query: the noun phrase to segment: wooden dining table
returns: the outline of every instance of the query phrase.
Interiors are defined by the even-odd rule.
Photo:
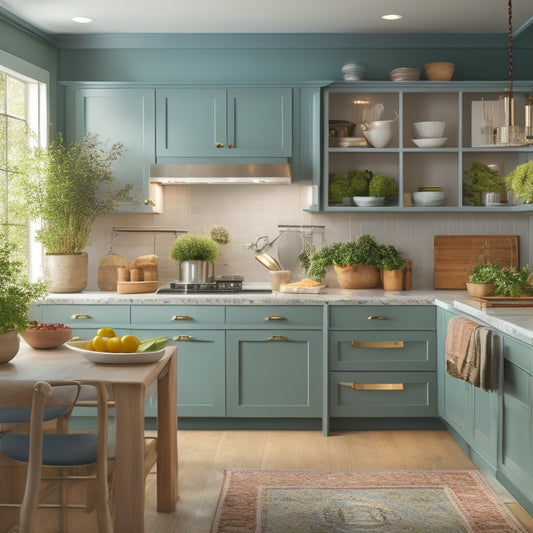
[[[89,361],[81,354],[73,352],[65,346],[50,350],[35,350],[21,340],[21,346],[17,355],[8,363],[0,365],[0,388],[3,381],[24,380],[75,380],[105,383],[112,387],[116,413],[116,454],[114,474],[113,507],[113,519],[114,533],[144,533],[145,487],[144,458],[145,427],[144,410],[147,392],[157,386],[157,512],[174,512],[178,495],[177,450],[177,427],[176,346],[167,346],[162,358],[156,362],[145,364],[96,364]]]

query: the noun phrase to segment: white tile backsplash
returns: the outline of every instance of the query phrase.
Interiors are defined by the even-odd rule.
[[[89,256],[89,290],[97,290],[96,275],[99,259],[108,252],[111,244],[112,251],[131,260],[138,255],[155,253],[158,257],[159,278],[162,283],[177,279],[177,266],[169,257],[171,246],[175,239],[174,234],[122,233],[112,239],[112,226],[172,227],[186,230],[190,233],[208,234],[214,224],[224,225],[230,230],[231,243],[221,246],[221,255],[215,265],[216,275],[243,275],[248,282],[269,282],[269,271],[254,259],[256,252],[252,249],[243,249],[244,245],[266,234],[272,241],[279,233],[278,225],[325,225],[324,239],[327,244],[354,239],[363,234],[372,234],[378,242],[395,245],[405,257],[413,260],[413,289],[428,289],[433,287],[433,235],[503,234],[520,235],[520,255],[522,265],[532,261],[533,250],[529,243],[533,217],[527,214],[485,213],[370,213],[311,213],[303,211],[308,203],[309,182],[288,185],[235,185],[165,186],[164,191],[164,214],[101,214],[93,225],[90,244],[87,249]],[[336,286],[335,274],[329,273],[325,281]],[[277,244],[263,250],[276,256]]]

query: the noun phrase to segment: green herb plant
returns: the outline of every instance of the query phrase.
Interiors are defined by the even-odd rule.
[[[503,267],[496,280],[496,287],[495,294],[499,296],[510,297],[518,297],[525,293],[529,287],[529,283],[528,282],[531,271],[528,265],[520,268],[512,267]]]
[[[344,173],[338,173],[330,176],[329,185],[329,204],[342,203],[343,198],[357,196],[368,196],[369,182],[373,176],[373,172],[369,170],[349,170]]]
[[[481,284],[496,284],[498,279],[501,274],[502,269],[501,265],[497,264],[488,263],[484,264],[475,265],[470,271],[468,278],[468,283]]]
[[[463,182],[463,201],[464,205],[478,206],[482,206],[481,195],[482,192],[501,192],[504,180],[497,172],[481,162],[473,162],[469,170],[465,171]]]
[[[371,197],[392,197],[398,195],[398,185],[394,179],[388,176],[382,174],[378,174],[373,176],[369,183],[368,194]]]
[[[330,246],[326,246],[312,255],[310,266],[307,272],[308,277],[319,283],[325,276],[328,267],[333,265],[344,266],[353,264],[370,265],[378,269],[383,267],[385,255],[392,257],[392,248],[378,244],[372,236],[368,235],[362,235],[359,240],[341,243],[335,243]]]
[[[15,246],[2,236],[0,244],[0,333],[4,334],[14,330],[22,333],[28,325],[28,314],[31,304],[47,293],[46,283],[40,281],[31,283],[23,272],[22,262],[13,260],[12,255]]]
[[[128,185],[118,189],[112,189],[110,185],[113,180],[111,165],[122,156],[123,148],[120,143],[115,143],[108,149],[99,141],[96,135],[86,135],[81,142],[65,144],[60,133],[47,148],[19,149],[21,156],[14,170],[14,187],[19,189],[22,201],[21,212],[31,220],[41,220],[42,226],[36,233],[36,237],[44,246],[48,254],[58,254],[65,255],[81,253],[88,243],[91,227],[97,215],[103,212],[110,211],[120,202],[133,200],[132,186]]]
[[[526,203],[533,203],[533,160],[519,165],[505,177],[506,186],[510,189],[512,189],[514,197],[522,199]]]
[[[177,238],[172,247],[170,256],[174,261],[178,262],[198,260],[201,261],[214,261],[218,256],[220,252],[217,243],[208,236],[196,235],[190,235],[186,234]]]
[[[390,245],[382,245],[380,249],[381,254],[381,258],[380,267],[385,270],[397,270],[402,268],[406,264],[406,260],[400,256],[399,252],[394,246]]]

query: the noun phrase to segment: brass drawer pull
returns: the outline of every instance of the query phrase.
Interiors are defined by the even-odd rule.
[[[75,314],[70,317],[71,320],[86,319],[93,319],[93,317],[87,314]]]
[[[350,343],[352,347],[359,348],[404,348],[404,341],[356,341],[352,340]]]
[[[275,316],[269,316],[265,317],[265,321],[274,320],[287,320],[286,318],[282,316],[278,316],[274,315]]]
[[[404,383],[358,383],[350,382],[352,383],[343,382],[339,382],[338,385],[349,387],[353,390],[404,390]]]
[[[190,341],[194,340],[194,337],[190,335],[179,335],[172,338],[173,341]]]
[[[266,340],[269,341],[288,341],[289,339],[289,338],[283,335],[273,335]]]
[[[368,320],[390,320],[390,318],[386,316],[380,315],[372,315],[367,317]]]
[[[193,319],[192,317],[185,315],[173,315],[170,320],[173,321],[178,321],[182,320],[187,321],[192,321]]]

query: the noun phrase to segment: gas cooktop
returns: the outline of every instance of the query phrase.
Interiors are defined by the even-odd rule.
[[[257,293],[264,293],[271,292],[271,289],[243,288],[243,279],[240,275],[239,277],[221,277],[212,282],[186,283],[178,281],[173,282],[167,287],[160,287],[156,292],[162,294],[181,293],[185,294],[194,293],[238,293],[243,292],[248,293],[252,292]]]

